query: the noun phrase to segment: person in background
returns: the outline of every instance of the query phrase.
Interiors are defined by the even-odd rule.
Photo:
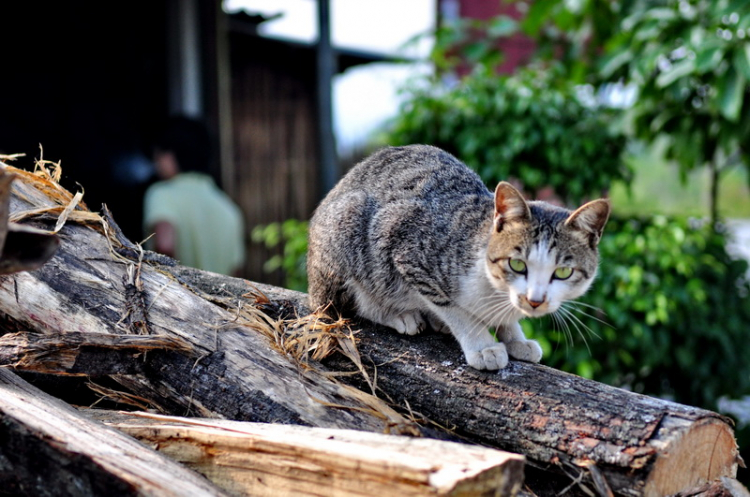
[[[183,265],[227,275],[238,275],[244,260],[244,223],[241,210],[215,183],[208,173],[211,154],[211,142],[207,129],[201,122],[185,117],[175,117],[170,120],[164,132],[155,143],[154,160],[157,175],[161,179],[147,189],[144,200],[144,225],[147,236],[153,235],[149,242],[151,249],[175,258]]]

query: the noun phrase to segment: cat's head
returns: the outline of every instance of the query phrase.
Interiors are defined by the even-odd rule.
[[[505,182],[500,182],[495,192],[495,216],[487,252],[487,269],[491,283],[497,288],[508,293],[512,304],[526,316],[540,316],[557,310],[563,302],[579,297],[587,291],[595,276],[598,264],[597,246],[610,213],[610,202],[605,199],[594,200],[573,211],[538,201],[527,202],[516,188]]]

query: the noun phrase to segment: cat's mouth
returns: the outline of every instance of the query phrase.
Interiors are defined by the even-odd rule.
[[[555,311],[556,309],[549,300],[538,301],[530,300],[526,296],[518,295],[513,300],[514,306],[525,315],[528,317],[540,317]]]

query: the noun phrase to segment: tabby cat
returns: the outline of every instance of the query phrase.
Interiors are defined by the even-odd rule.
[[[474,172],[447,152],[431,146],[415,145],[381,149],[354,167],[323,200],[310,222],[308,264],[310,303],[314,308],[329,305],[342,314],[353,313],[411,336],[428,328],[451,333],[458,341],[470,366],[484,371],[505,368],[509,357],[539,363],[543,353],[537,341],[527,340],[518,322],[523,317],[535,317],[557,311],[563,302],[583,295],[596,275],[598,260],[597,246],[610,212],[609,200],[601,199],[587,203],[573,212],[541,201],[526,201],[510,183],[500,182],[493,195]]]

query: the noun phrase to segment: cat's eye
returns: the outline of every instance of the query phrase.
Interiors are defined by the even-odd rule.
[[[558,267],[554,272],[554,278],[560,280],[565,280],[569,278],[570,278],[573,273],[573,268],[567,267]]]
[[[510,258],[509,261],[509,265],[512,270],[517,273],[524,274],[526,273],[527,269],[526,263],[519,259],[514,259]]]

